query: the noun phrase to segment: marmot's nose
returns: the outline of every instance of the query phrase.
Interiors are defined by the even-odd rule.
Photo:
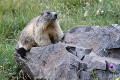
[[[57,19],[57,14],[56,15],[55,13],[54,18]]]

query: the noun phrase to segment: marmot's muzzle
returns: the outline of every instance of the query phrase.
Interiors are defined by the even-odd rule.
[[[56,15],[55,13],[54,18],[57,19],[57,14]]]
[[[53,17],[52,21],[53,19],[53,21],[57,19],[57,14],[54,14]]]

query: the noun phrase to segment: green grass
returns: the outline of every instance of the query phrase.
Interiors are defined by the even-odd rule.
[[[70,28],[80,25],[85,25],[92,26],[96,25],[105,26],[113,24],[120,24],[120,0],[104,0],[101,2],[98,0],[0,0],[0,80],[8,80],[8,78],[15,74],[16,74],[16,64],[13,57],[14,49],[14,47],[18,39],[19,33],[32,18],[38,16],[42,11],[47,10],[55,10],[58,14],[59,12],[59,20],[61,27],[63,31],[67,30]]]

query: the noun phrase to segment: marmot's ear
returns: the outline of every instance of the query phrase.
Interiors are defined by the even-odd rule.
[[[42,11],[41,15],[45,14],[43,13]]]

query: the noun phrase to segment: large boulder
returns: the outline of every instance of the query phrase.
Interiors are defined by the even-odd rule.
[[[60,42],[56,44],[52,44],[47,46],[41,47],[33,47],[28,53],[27,51],[26,59],[22,59],[19,54],[15,51],[14,56],[15,59],[20,68],[24,71],[23,72],[31,78],[31,80],[113,80],[116,78],[120,78],[120,26],[118,25],[112,25],[107,27],[91,26],[86,27],[84,26],[79,26],[69,30],[65,32],[64,39]]]

